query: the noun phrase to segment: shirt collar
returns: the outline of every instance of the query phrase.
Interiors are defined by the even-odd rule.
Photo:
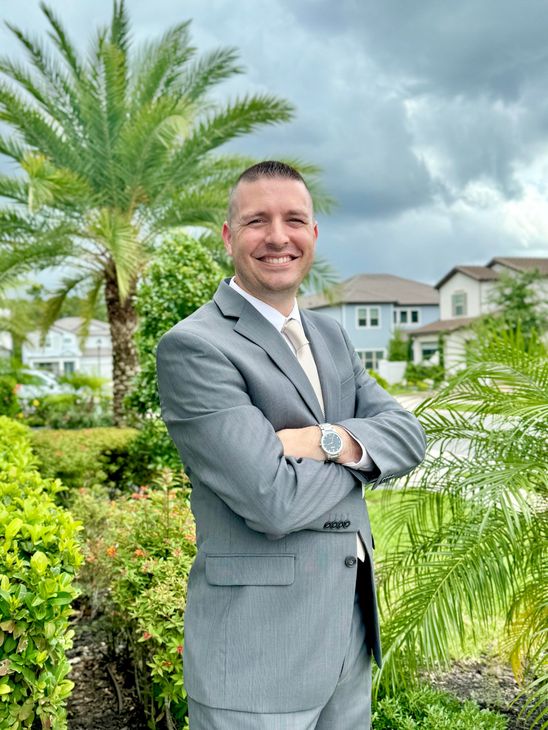
[[[300,313],[296,298],[292,310],[287,318],[278,310],[244,290],[235,282],[234,277],[232,277],[228,285],[234,289],[244,298],[266,319],[280,332],[281,332],[286,321],[290,319],[296,319],[301,322]]]

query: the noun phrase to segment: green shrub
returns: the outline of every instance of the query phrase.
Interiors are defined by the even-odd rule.
[[[62,488],[59,483],[43,479],[36,470],[26,427],[0,416],[0,533],[4,537],[0,544],[0,728],[38,728],[66,729],[65,700],[74,685],[66,678],[69,668],[65,650],[71,647],[73,632],[68,630],[71,609],[70,604],[76,595],[73,580],[75,571],[81,561],[76,539],[78,525],[69,513],[54,503],[54,495]]]
[[[417,688],[379,699],[375,705],[372,719],[375,730],[505,730],[508,721],[501,715],[481,708],[473,701],[461,702],[452,695],[427,687]]]
[[[373,370],[369,370],[368,372],[370,376],[372,376],[380,386],[386,390],[390,389],[389,388],[389,384],[387,380],[380,375],[377,371]]]
[[[82,588],[93,598],[103,597],[103,610],[109,612],[120,634],[126,636],[132,653],[139,689],[151,727],[155,728],[160,718],[167,715],[177,728],[183,728],[187,709],[182,672],[182,657],[184,642],[183,615],[185,605],[188,574],[196,553],[194,525],[188,502],[188,489],[174,488],[168,475],[162,489],[142,488],[129,497],[110,502],[85,489],[76,492],[73,509],[86,525],[86,567],[81,573]]]
[[[438,385],[443,381],[445,374],[443,366],[439,365],[426,365],[411,363],[411,362],[406,365],[405,378],[408,384],[420,386],[424,384],[426,388],[426,381],[431,381],[434,386]]]
[[[108,426],[112,424],[111,405],[111,398],[107,396],[99,396],[89,393],[73,393],[51,394],[31,401],[25,405],[25,414],[28,425],[35,426],[43,426],[56,429],[75,429]]]
[[[125,471],[129,468],[129,449],[131,443],[138,433],[135,429],[103,428],[76,430],[57,430],[45,429],[32,432],[32,446],[38,460],[39,469],[43,476],[59,478],[68,487],[88,487],[95,484],[102,484],[112,489],[123,487]]]
[[[16,394],[16,380],[9,376],[0,376],[0,415],[14,417],[20,410],[20,408]]]
[[[128,462],[128,467],[125,473],[126,480],[131,484],[137,486],[146,484],[158,477],[159,473],[166,467],[175,472],[181,471],[182,467],[180,457],[173,441],[170,436],[164,423],[159,417],[155,416],[145,419],[135,438],[129,445]]]

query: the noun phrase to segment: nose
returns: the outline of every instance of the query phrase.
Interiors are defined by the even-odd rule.
[[[278,246],[284,246],[289,242],[285,225],[283,220],[273,219],[267,229],[265,243]]]

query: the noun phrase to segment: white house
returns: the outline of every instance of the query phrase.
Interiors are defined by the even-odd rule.
[[[428,360],[439,347],[440,340],[443,339],[444,361],[447,370],[454,369],[464,362],[467,341],[474,337],[470,324],[480,316],[493,311],[495,307],[491,299],[494,286],[501,272],[514,273],[537,270],[543,278],[536,285],[542,293],[544,298],[548,300],[548,258],[495,257],[485,266],[456,266],[443,277],[434,287],[439,290],[440,300],[440,319],[413,330],[409,333],[413,342],[413,361],[418,363]]]
[[[83,321],[81,317],[65,317],[56,321],[48,332],[42,344],[42,336],[38,331],[29,334],[27,343],[23,345],[22,356],[23,362],[31,368],[48,370],[58,375],[67,374],[75,371],[99,376],[111,381],[112,377],[112,350],[109,324],[98,320],[91,320],[88,333],[82,342],[81,336]]]

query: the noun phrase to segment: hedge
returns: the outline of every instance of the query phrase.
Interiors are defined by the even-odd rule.
[[[70,668],[65,654],[72,644],[73,631],[69,630],[70,605],[77,593],[73,585],[75,572],[81,560],[76,538],[78,524],[67,511],[55,504],[54,497],[62,487],[58,481],[43,479],[36,469],[27,429],[2,415],[0,419],[0,534],[4,537],[0,542],[0,725],[1,729],[38,728],[60,730],[66,728],[65,701],[72,688],[72,683],[65,678]]]
[[[130,462],[129,449],[132,442],[139,433],[136,429],[103,428],[76,430],[54,429],[43,429],[32,432],[32,447],[37,457],[39,470],[43,476],[60,479],[66,487],[87,487],[100,484],[112,488],[120,486]]]

